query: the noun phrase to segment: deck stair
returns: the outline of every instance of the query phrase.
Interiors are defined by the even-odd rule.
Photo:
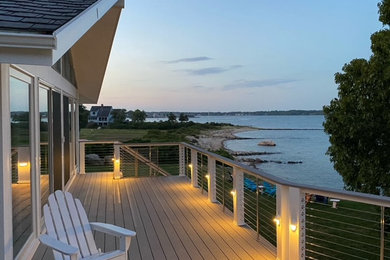
[[[158,173],[165,176],[170,176],[171,174],[166,171],[150,160],[137,151],[133,149],[128,146],[122,146],[121,149],[126,152],[132,156],[140,162],[141,162],[148,166],[153,170]]]

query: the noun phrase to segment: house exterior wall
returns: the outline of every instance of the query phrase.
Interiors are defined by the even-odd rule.
[[[78,110],[78,92],[75,87],[50,67],[0,64],[0,111],[1,115],[0,136],[0,163],[3,173],[0,178],[0,259],[28,259],[36,249],[39,243],[37,239],[42,230],[43,224],[41,210],[42,205],[45,201],[42,183],[49,192],[53,192],[53,181],[54,167],[47,168],[47,176],[41,175],[42,145],[40,139],[42,122],[40,110],[40,90],[44,89],[48,96],[50,111],[54,110],[52,94],[60,95],[59,116],[60,131],[55,134],[50,124],[54,124],[51,111],[47,122],[49,141],[45,144],[47,148],[47,157],[52,167],[54,160],[61,162],[60,173],[62,182],[59,187],[63,189],[71,182],[77,170],[76,165],[78,151],[76,144],[78,140],[78,117],[74,115]],[[28,137],[29,141],[26,149],[15,147],[12,134],[11,121],[11,110],[16,111],[15,104],[15,94],[10,95],[10,87],[16,79],[22,82],[28,82],[28,100],[29,114]],[[25,226],[24,220],[15,216],[15,207],[18,196],[16,192],[21,186],[29,193],[31,208],[26,211],[28,222],[31,226],[18,242],[13,242],[19,235],[14,226]],[[68,157],[70,177],[69,181],[65,183],[64,151],[69,151]],[[53,150],[53,139],[60,141],[60,158],[54,158],[53,154],[49,155]],[[28,162],[28,169],[23,178],[22,170],[19,166],[24,150],[27,154],[23,160]],[[42,177],[49,178],[48,182],[44,184]],[[64,106],[64,100],[68,101],[69,105]],[[17,154],[17,160],[14,159],[13,154]],[[16,181],[14,171],[18,172]],[[63,118],[68,115],[70,116],[65,120]]]

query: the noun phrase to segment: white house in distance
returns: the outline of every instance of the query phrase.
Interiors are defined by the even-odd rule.
[[[93,106],[91,107],[88,119],[88,123],[93,122],[91,123],[95,123],[100,126],[105,126],[112,122],[113,122],[113,118],[111,112],[113,108],[111,107],[113,106],[104,106],[103,104],[100,106]]]
[[[83,103],[96,103],[98,98],[119,18],[124,4],[124,0],[42,0],[38,1],[22,0],[0,1],[0,111],[1,115],[0,134],[0,165],[2,173],[0,180],[0,259],[27,259],[32,256],[39,243],[37,239],[43,227],[41,208],[46,202],[48,194],[58,189],[64,189],[71,183],[78,169],[78,104]]]

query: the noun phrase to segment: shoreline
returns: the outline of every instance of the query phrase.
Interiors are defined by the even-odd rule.
[[[260,129],[255,127],[241,126],[227,126],[219,130],[214,130],[204,131],[198,136],[187,136],[187,139],[192,143],[204,149],[212,151],[223,149],[227,150],[229,153],[234,152],[226,148],[224,143],[229,140],[245,139],[247,138],[241,138],[236,136],[237,133],[260,130]]]

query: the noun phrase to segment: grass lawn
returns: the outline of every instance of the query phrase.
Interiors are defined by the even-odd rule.
[[[148,130],[138,129],[81,129],[80,132],[80,139],[86,139],[94,141],[114,141],[127,142],[130,140],[139,139],[143,139],[144,137],[148,132]]]

